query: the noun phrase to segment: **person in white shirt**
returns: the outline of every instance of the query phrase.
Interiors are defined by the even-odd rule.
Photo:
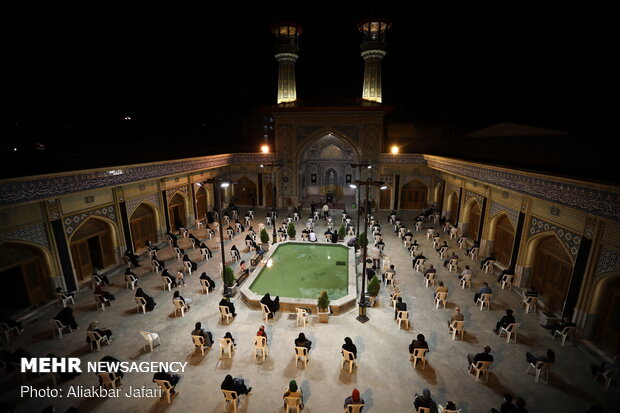
[[[317,236],[313,229],[309,235],[309,241],[312,242],[317,242]]]
[[[322,209],[323,209],[324,218],[326,219],[329,215],[329,206],[326,204],[325,204]]]

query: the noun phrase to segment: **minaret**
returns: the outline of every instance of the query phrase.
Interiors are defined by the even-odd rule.
[[[358,23],[358,30],[362,33],[361,54],[365,62],[362,99],[382,103],[381,66],[381,60],[385,56],[387,51],[386,32],[391,26],[391,22],[383,19],[367,19]]]
[[[295,68],[295,63],[299,56],[298,37],[302,30],[301,25],[290,23],[281,23],[273,26],[272,31],[276,37],[276,43],[274,47],[274,56],[279,63],[278,80],[278,89],[277,104],[283,103],[292,102],[297,101],[296,91]]]

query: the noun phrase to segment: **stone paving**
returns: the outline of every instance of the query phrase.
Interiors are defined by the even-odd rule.
[[[451,399],[462,412],[485,412],[501,404],[503,394],[509,392],[526,399],[529,412],[585,412],[591,404],[600,404],[610,413],[620,400],[616,390],[604,392],[603,385],[592,380],[587,369],[592,360],[577,346],[567,344],[563,347],[538,325],[537,315],[527,315],[519,308],[520,296],[514,291],[500,289],[493,275],[484,273],[468,258],[460,260],[460,268],[469,263],[474,271],[472,289],[460,289],[455,273],[448,273],[425,234],[430,223],[425,222],[422,231],[414,233],[428,262],[438,268],[437,281],[443,281],[449,289],[447,309],[436,309],[433,304],[433,288],[425,288],[422,275],[414,271],[407,251],[388,225],[385,213],[378,213],[385,242],[385,253],[396,268],[396,281],[408,306],[411,324],[409,330],[398,329],[389,302],[390,287],[382,287],[377,304],[368,310],[369,321],[363,325],[356,320],[357,309],[330,318],[328,324],[318,323],[315,314],[305,327],[298,327],[292,314],[278,313],[275,319],[264,324],[261,312],[248,309],[237,295],[234,299],[238,315],[230,325],[221,324],[217,306],[220,294],[202,295],[198,279],[201,272],[206,271],[217,282],[216,293],[221,289],[219,250],[209,262],[201,262],[199,250],[191,250],[188,239],[180,239],[180,245],[200,267],[181,289],[182,296],[194,299],[190,310],[183,318],[173,316],[172,292],[163,291],[161,280],[142,259],[143,266],[137,269],[139,285],[158,302],[155,311],[137,315],[132,291],[126,289],[121,273],[111,277],[114,285],[108,288],[117,298],[105,312],[96,311],[91,289],[79,291],[74,308],[80,330],[55,339],[49,321],[60,308],[49,306],[44,308],[27,324],[25,333],[4,346],[9,351],[21,347],[33,355],[42,356],[50,352],[60,356],[80,357],[84,361],[97,361],[106,354],[128,362],[179,361],[188,363],[171,404],[157,398],[19,398],[19,373],[5,373],[0,381],[3,388],[0,402],[16,403],[18,412],[36,412],[49,405],[62,412],[72,405],[82,412],[128,412],[191,411],[222,412],[225,407],[220,385],[226,374],[244,378],[253,391],[238,408],[239,412],[282,412],[282,393],[289,381],[295,378],[303,391],[306,413],[342,411],[343,400],[357,387],[366,403],[363,412],[390,412],[413,411],[413,395],[428,387],[435,401],[441,405]],[[216,338],[231,332],[238,346],[233,358],[220,360],[216,345],[203,356],[194,354],[190,334],[197,320]],[[525,352],[543,353],[548,347],[556,351],[556,362],[551,370],[548,384],[534,382],[533,376],[526,374]],[[478,382],[468,373],[466,355],[481,351],[488,344],[495,359],[488,382]],[[113,330],[113,342],[98,352],[91,352],[85,341],[86,326],[95,319],[103,326]],[[491,330],[507,308],[514,308],[517,321],[521,323],[516,344],[499,337]],[[421,332],[430,344],[427,368],[413,367],[406,347]],[[351,374],[341,368],[340,346],[348,335],[358,347],[358,367]],[[302,330],[313,343],[307,368],[295,363],[293,341]],[[253,338],[261,323],[266,325],[270,353],[265,361],[253,359]],[[448,333],[446,321],[457,304],[465,317],[465,337],[454,341]],[[482,312],[474,305],[473,295],[486,280],[493,290],[491,310]],[[151,373],[125,373],[122,388],[146,386],[155,389]],[[84,373],[73,380],[59,384],[66,394],[70,386],[97,386],[95,373]],[[139,333],[141,329],[159,333],[162,344],[152,352],[143,350],[144,342]],[[167,245],[159,251],[172,274],[181,266]],[[26,384],[38,387],[52,386],[50,377],[28,378]],[[245,251],[244,234],[232,240],[241,251]],[[412,230],[414,212],[400,215]],[[264,220],[264,211],[258,210],[254,227]],[[316,230],[320,240],[325,229],[322,221]],[[333,220],[339,227],[340,215],[337,211]],[[191,232],[203,239],[203,229]],[[452,252],[456,240],[447,240]],[[243,253],[243,259],[249,262],[250,253]],[[297,225],[297,233],[302,229],[303,219]],[[210,247],[216,245],[214,239],[207,241]],[[226,242],[227,259],[231,244]],[[457,251],[462,259],[465,251]],[[442,241],[449,235],[442,232]],[[280,211],[279,223],[285,211]]]

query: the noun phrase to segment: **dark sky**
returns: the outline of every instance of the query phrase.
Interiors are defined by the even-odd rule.
[[[519,3],[474,9],[443,4],[421,5],[410,1],[407,9],[384,7],[364,9],[352,3],[345,11],[332,10],[337,3],[299,2],[306,6],[295,11],[266,1],[251,7],[239,2],[216,9],[208,3],[185,5],[175,2],[165,7],[142,3],[119,4],[97,3],[98,7],[57,3],[39,7],[24,5],[5,16],[13,29],[5,53],[12,72],[10,80],[12,137],[23,142],[44,141],[50,148],[61,143],[73,145],[90,138],[100,141],[147,142],[173,140],[214,144],[222,137],[254,138],[240,125],[256,106],[275,104],[277,64],[272,55],[273,38],[268,27],[277,20],[293,20],[302,24],[301,56],[297,64],[298,97],[333,95],[360,98],[363,69],[356,22],[366,16],[384,16],[394,23],[388,35],[389,51],[383,62],[384,103],[398,107],[398,116],[419,121],[463,122],[480,125],[506,120],[567,129],[583,127],[594,84],[609,68],[583,28],[589,17],[580,9],[566,9],[567,4],[547,5]]]

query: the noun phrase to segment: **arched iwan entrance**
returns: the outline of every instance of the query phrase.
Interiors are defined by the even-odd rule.
[[[195,194],[196,200],[196,206],[197,216],[199,220],[204,219],[206,215],[207,211],[207,193],[204,187],[200,186]]]
[[[401,196],[400,209],[422,209],[426,206],[428,190],[427,186],[423,183],[417,180],[413,180],[408,183],[402,187]]]
[[[456,219],[458,211],[459,199],[458,195],[456,192],[452,191],[449,196],[448,199],[448,209],[449,217],[445,217],[447,218],[454,223]]]
[[[168,207],[169,215],[169,221],[171,232],[176,232],[182,224],[184,226],[186,225],[185,221],[187,216],[184,197],[178,192],[170,199]]]
[[[2,285],[6,292],[0,302],[0,308],[11,309],[39,305],[45,302],[50,295],[48,290],[47,279],[49,271],[44,252],[40,248],[20,243],[8,242],[0,245],[0,279],[2,279]]]
[[[70,242],[71,253],[74,267],[78,280],[83,280],[90,276],[93,272],[94,268],[102,269],[116,264],[112,238],[112,232],[109,224],[103,220],[92,217],[86,220],[72,236]]]
[[[493,251],[498,262],[506,266],[510,264],[515,238],[515,230],[509,218],[503,213],[496,222],[494,236]]]
[[[255,206],[256,202],[256,196],[257,192],[255,183],[246,177],[241,177],[234,185],[234,201],[236,205]]]
[[[379,201],[379,209],[381,209],[386,210],[391,209],[391,197],[392,189],[390,185],[387,185],[387,188],[379,191],[380,198]]]
[[[594,339],[603,349],[613,354],[620,354],[620,319],[617,314],[620,314],[620,272],[616,272],[600,275],[594,289],[593,305],[597,323]]]
[[[481,215],[481,209],[478,203],[474,198],[470,205],[469,213],[467,218],[468,226],[469,238],[473,240],[478,240],[479,238],[480,225]]]
[[[148,240],[154,243],[158,242],[156,214],[154,208],[144,203],[141,203],[132,214],[130,218],[130,225],[134,251],[139,251],[145,248],[146,241]]]
[[[534,249],[534,253],[531,286],[535,287],[539,292],[544,302],[546,308],[555,313],[561,313],[566,297],[572,274],[573,265],[569,255],[561,243],[555,235],[549,235],[536,240],[534,245],[530,247]]]

